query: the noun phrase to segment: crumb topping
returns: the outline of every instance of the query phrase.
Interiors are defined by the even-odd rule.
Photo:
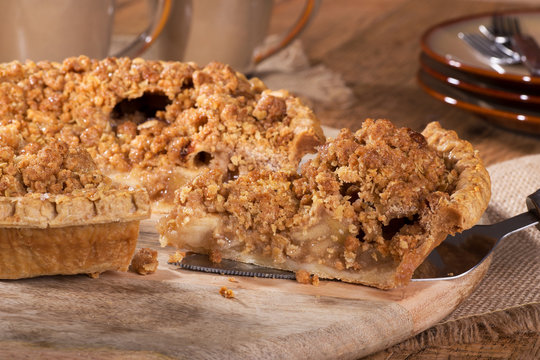
[[[0,195],[5,196],[23,196],[30,193],[66,194],[84,190],[96,189],[104,190],[110,187],[111,181],[99,171],[88,152],[79,146],[71,147],[61,140],[51,139],[44,144],[36,143],[28,143],[22,147],[22,143],[10,137],[9,127],[0,127]]]
[[[309,284],[311,280],[310,278],[310,274],[306,270],[300,269],[302,270],[298,270],[295,274],[296,280],[298,283],[305,284]]]
[[[215,170],[205,172],[177,192],[176,202],[178,206],[160,225],[160,232],[164,234],[173,233],[193,219],[213,214],[225,215],[214,232],[211,248],[223,252],[233,248],[243,253],[256,254],[273,259],[274,264],[285,263],[289,258],[301,264],[315,262],[338,270],[349,269],[359,270],[374,262],[398,261],[421,244],[423,237],[428,233],[431,219],[437,207],[447,202],[458,178],[458,173],[441,155],[428,146],[423,135],[406,128],[397,128],[389,121],[367,119],[355,134],[345,129],[333,140],[321,147],[316,157],[302,166],[300,174],[294,172],[261,170],[248,173],[228,182],[224,182],[222,174]],[[442,231],[451,232],[456,230],[439,225]],[[298,275],[300,283],[305,277],[301,271]]]
[[[219,293],[223,297],[231,299],[231,298],[235,298],[235,295],[233,290],[227,288],[227,287],[224,286],[220,288]]]
[[[154,273],[157,269],[159,263],[157,259],[157,251],[149,248],[140,248],[134,255],[131,262],[129,266],[129,271],[137,273],[141,275],[146,275]]]
[[[0,65],[0,125],[8,127],[9,137],[5,142],[45,143],[51,138],[66,144],[67,148],[78,146],[85,148],[100,169],[106,172],[134,172],[138,183],[143,185],[154,199],[169,196],[178,184],[170,184],[174,167],[180,167],[195,170],[206,167],[221,169],[225,173],[237,174],[246,172],[257,167],[294,169],[305,150],[291,158],[293,144],[302,120],[314,120],[313,114],[286,91],[269,91],[258,78],[249,79],[223,64],[213,62],[202,69],[191,63],[148,61],[140,59],[110,58],[99,61],[82,57],[66,59],[63,63],[44,62],[20,64],[16,62]],[[318,143],[323,139],[322,133],[313,121],[304,128]],[[40,190],[54,185],[39,180]]]
[[[178,250],[174,253],[169,255],[168,262],[170,264],[175,263],[179,263],[183,260],[186,255],[186,252],[180,251]]]

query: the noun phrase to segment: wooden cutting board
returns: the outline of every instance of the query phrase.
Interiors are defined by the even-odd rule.
[[[113,358],[146,359],[200,359],[270,358],[275,359],[355,359],[404,340],[440,321],[468,296],[486,273],[490,260],[464,277],[450,281],[415,282],[406,287],[389,291],[332,281],[321,281],[319,286],[300,284],[295,281],[222,276],[177,269],[167,263],[168,256],[175,251],[170,248],[159,248],[156,233],[141,231],[138,246],[159,249],[160,266],[155,274],[144,276],[131,273],[108,272],[95,279],[84,276],[58,276],[0,282],[0,358],[109,359]],[[218,292],[223,285],[234,292],[234,298],[225,298]]]

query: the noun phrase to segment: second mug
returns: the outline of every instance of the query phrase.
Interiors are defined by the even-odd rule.
[[[301,15],[289,32],[280,38],[275,45],[263,48],[263,42],[267,36],[272,13],[273,0],[172,0],[172,6],[168,22],[160,36],[144,57],[151,59],[191,61],[204,65],[212,61],[219,61],[230,65],[237,71],[248,72],[259,62],[288,45],[305,28],[316,12],[321,0],[307,0]],[[180,36],[187,32],[188,36]]]

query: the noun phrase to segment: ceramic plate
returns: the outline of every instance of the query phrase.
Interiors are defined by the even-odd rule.
[[[450,105],[470,111],[479,115],[490,122],[510,129],[532,133],[540,134],[540,111],[535,111],[533,107],[525,109],[485,98],[455,87],[448,84],[433,77],[421,69],[418,73],[418,81],[421,87],[430,95]]]
[[[420,63],[423,70],[431,76],[450,85],[479,95],[516,103],[518,104],[533,104],[540,105],[540,86],[519,86],[515,83],[503,81],[495,81],[491,78],[462,72],[450,66],[438,62],[431,58],[427,54],[423,53],[420,57]]]
[[[481,24],[490,26],[493,13],[485,13],[449,20],[429,28],[423,35],[421,39],[422,50],[429,56],[435,60],[464,72],[521,83],[528,83],[540,85],[540,77],[531,77],[524,65],[516,65],[504,66],[491,64],[486,58],[479,54],[457,36],[461,33],[480,33],[478,28]],[[522,30],[536,39],[540,42],[540,9],[519,10],[498,12],[498,14],[515,16],[520,20]]]

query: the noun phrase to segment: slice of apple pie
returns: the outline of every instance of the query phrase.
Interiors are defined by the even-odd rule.
[[[223,258],[294,271],[304,270],[323,278],[332,278],[386,289],[407,284],[416,269],[430,252],[450,234],[469,228],[477,222],[487,206],[490,196],[490,179],[478,155],[469,143],[458,138],[455,132],[445,130],[437,123],[430,123],[421,134],[405,128],[398,129],[389,121],[367,119],[355,134],[345,129],[333,140],[320,147],[316,157],[303,165],[300,172],[286,171],[255,170],[228,182],[226,174],[217,169],[204,172],[176,193],[176,208],[158,224],[162,245],[171,245],[187,251],[209,254],[213,261],[218,262]]]
[[[44,275],[85,273],[95,275],[108,270],[127,270],[133,254],[138,237],[139,221],[150,216],[150,203],[146,190],[125,187],[113,183],[99,171],[87,151],[80,147],[69,147],[65,142],[49,139],[46,144],[24,143],[11,126],[0,126],[0,279],[16,279]]]

